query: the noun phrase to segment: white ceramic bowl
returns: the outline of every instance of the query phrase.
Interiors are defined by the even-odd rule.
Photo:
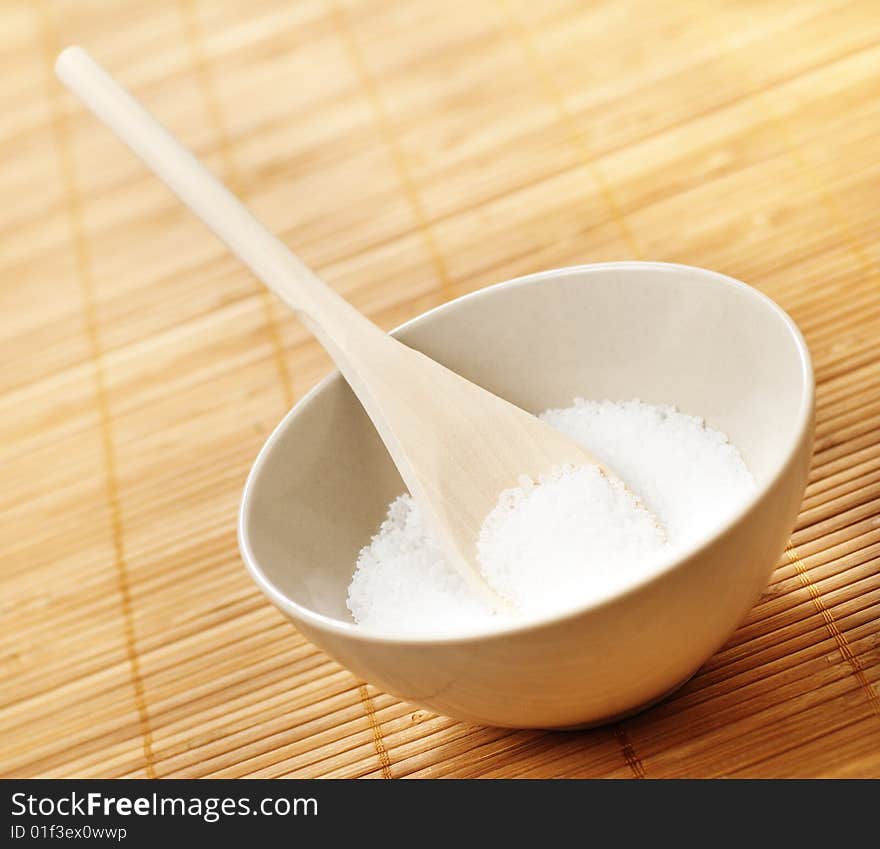
[[[681,265],[628,262],[574,267],[540,273],[487,288],[432,310],[400,327],[395,335],[475,382],[533,412],[569,404],[575,396],[673,403],[727,433],[741,450],[759,485],[753,499],[711,538],[652,577],[611,598],[535,624],[437,639],[365,632],[353,623],[344,602],[357,554],[379,525],[390,500],[405,489],[374,429],[342,378],[333,374],[299,402],[274,431],[257,458],[244,490],[239,529],[242,556],[257,584],[310,640],[367,682],[430,710],[475,723],[516,727],[565,727],[606,721],[650,703],[684,682],[726,640],[762,591],[788,540],[805,488],[813,434],[813,379],[808,351],[796,326],[778,306],[754,289],[721,274]]]

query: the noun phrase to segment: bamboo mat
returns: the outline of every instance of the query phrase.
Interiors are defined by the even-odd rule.
[[[875,2],[666,2],[478,0],[426,2],[68,0],[0,3],[0,290],[2,487],[0,491],[0,773],[21,776],[879,776],[880,768],[880,302],[877,202],[880,192],[880,16]],[[240,562],[235,539],[236,508],[248,467],[271,427],[330,367],[316,343],[115,140],[63,92],[50,74],[53,53],[69,41],[84,44],[222,175],[324,277],[385,328],[485,284],[559,265],[638,257],[702,265],[744,279],[775,298],[800,323],[814,356],[819,389],[815,454],[807,497],[788,551],[763,598],[725,647],[673,699],[618,725],[576,734],[471,727],[415,709],[363,683],[309,645],[256,590]]]

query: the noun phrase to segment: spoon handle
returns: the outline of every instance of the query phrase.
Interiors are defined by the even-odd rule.
[[[204,165],[159,122],[148,110],[80,47],[70,46],[61,53],[56,62],[56,73],[66,86],[148,166],[263,282],[294,310],[332,356],[350,383],[351,344],[388,345],[391,339],[327,285],[305,265]]]

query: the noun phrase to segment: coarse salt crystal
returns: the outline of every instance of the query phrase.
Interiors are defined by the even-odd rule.
[[[650,575],[677,554],[709,534],[745,502],[756,485],[736,447],[721,433],[670,406],[656,406],[637,401],[614,402],[577,399],[570,408],[546,410],[540,417],[584,446],[599,461],[620,478],[609,478],[596,466],[557,469],[536,482],[523,475],[517,487],[504,492],[483,524],[477,545],[477,561],[490,586],[513,605],[511,611],[493,612],[467,585],[446,560],[408,493],[391,503],[387,517],[370,544],[361,551],[346,601],[355,621],[365,627],[414,634],[441,634],[477,628],[488,628],[560,612],[608,597]]]

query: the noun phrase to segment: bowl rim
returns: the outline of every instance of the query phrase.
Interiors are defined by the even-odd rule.
[[[814,412],[814,375],[808,347],[802,333],[793,320],[776,302],[759,290],[737,279],[716,271],[686,264],[655,261],[626,260],[583,264],[548,269],[486,286],[436,306],[388,331],[394,336],[429,319],[435,313],[465,301],[478,299],[497,289],[529,285],[547,279],[604,271],[687,271],[743,292],[779,317],[798,353],[802,376],[800,406],[795,436],[772,473],[744,504],[710,535],[699,540],[654,571],[614,592],[557,613],[502,625],[475,627],[433,635],[388,631],[342,621],[305,607],[287,596],[263,572],[251,547],[248,531],[247,515],[256,480],[278,440],[305,406],[332,381],[339,377],[338,369],[331,371],[295,403],[269,435],[253,462],[243,489],[238,516],[238,545],[244,563],[253,580],[272,603],[296,622],[336,636],[363,642],[402,646],[453,645],[504,638],[554,626],[613,605],[657,582],[708,548],[740,522],[773,488],[792,461],[809,430]]]

